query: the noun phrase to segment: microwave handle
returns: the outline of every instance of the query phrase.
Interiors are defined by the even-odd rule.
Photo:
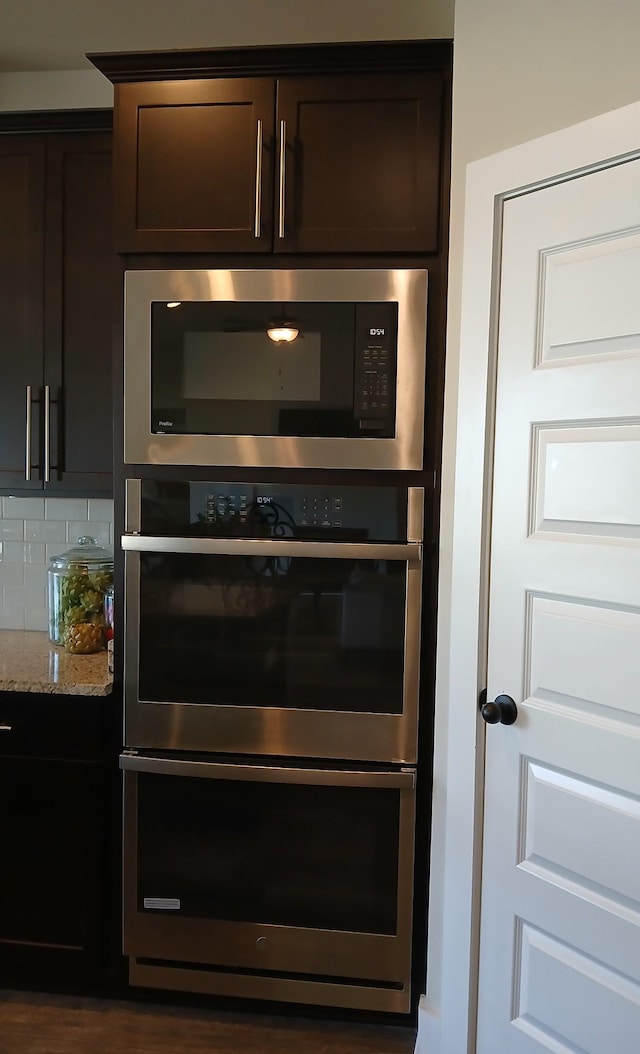
[[[293,539],[282,539],[193,538],[133,535],[126,534],[121,537],[122,550],[128,551],[154,553],[272,557],[303,557],[313,559],[401,560],[413,563],[420,563],[422,559],[422,542],[410,542],[405,544],[387,543],[312,542]]]
[[[411,788],[415,786],[415,771],[411,770],[378,771],[304,768],[238,764],[166,757],[150,756],[122,753],[119,760],[120,768],[125,771],[215,779],[236,780],[270,783],[366,787]]]

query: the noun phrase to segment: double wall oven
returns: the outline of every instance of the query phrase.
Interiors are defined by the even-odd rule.
[[[411,963],[424,496],[422,488],[391,483],[372,472],[370,485],[322,482],[310,471],[307,482],[235,482],[229,468],[207,480],[145,472],[143,458],[137,477],[126,480],[124,621],[125,747],[121,758],[125,800],[124,941],[132,984],[194,992],[407,1013],[411,1004]],[[151,430],[153,399],[145,406]]]

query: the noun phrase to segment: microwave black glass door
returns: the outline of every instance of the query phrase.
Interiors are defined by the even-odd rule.
[[[394,788],[346,787],[199,778],[139,773],[138,780],[137,910],[153,910],[159,898],[179,904],[179,916],[334,930],[395,934],[397,929],[400,791]]]
[[[139,699],[165,702],[402,714],[403,705],[404,643],[408,563],[399,560],[152,553],[142,553],[140,571]]]
[[[397,341],[398,303],[301,302],[279,303],[193,301],[178,303],[153,302],[151,306],[151,432],[190,435],[229,436],[352,437],[365,435],[395,436],[395,352]],[[289,342],[268,336],[283,336],[275,331],[286,327],[297,335]]]

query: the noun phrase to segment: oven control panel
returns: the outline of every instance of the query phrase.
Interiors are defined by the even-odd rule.
[[[180,483],[148,480],[142,482],[142,533],[160,533],[178,536],[195,535],[226,537],[258,537],[350,540],[407,541],[407,487],[363,487],[262,484],[193,481]]]
[[[267,521],[274,518],[274,513],[283,513],[293,526],[306,527],[311,526],[336,529],[344,527],[343,514],[344,496],[330,493],[303,493],[298,495],[242,492],[238,493],[221,491],[207,494],[204,521],[210,523],[231,523],[235,520],[244,525],[251,519]],[[352,512],[347,503],[347,511]]]
[[[199,518],[201,522],[214,525],[233,534],[235,526],[243,528],[242,533],[253,524],[258,534],[265,533],[264,529],[275,537],[312,537],[312,529],[318,529],[318,537],[326,537],[328,531],[340,534],[358,532],[359,537],[366,538],[373,532],[378,536],[382,530],[385,535],[397,533],[397,495],[394,488],[349,488],[289,487],[285,489],[269,485],[253,487],[226,485],[206,493],[204,512]]]

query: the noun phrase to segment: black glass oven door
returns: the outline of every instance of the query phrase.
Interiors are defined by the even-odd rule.
[[[226,540],[192,542],[166,539],[176,550],[187,545],[192,551],[127,553],[127,740],[128,746],[415,762],[415,723],[417,710],[421,572],[419,544],[393,545]],[[130,545],[152,546],[153,539],[125,539]]]
[[[123,756],[121,764],[126,771],[125,812],[125,951],[132,957],[168,961],[193,970],[196,964],[321,981],[347,979],[353,984],[387,986],[396,993],[408,987],[410,967],[414,802],[414,772],[376,772],[213,763],[207,760]]]

